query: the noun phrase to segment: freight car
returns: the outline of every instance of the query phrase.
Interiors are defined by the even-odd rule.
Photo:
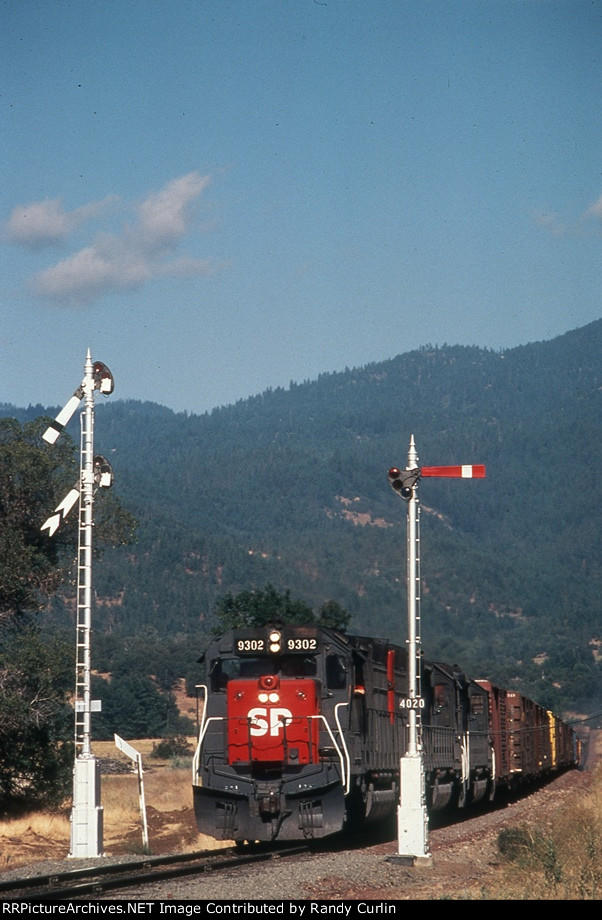
[[[493,775],[496,787],[505,786],[512,792],[525,783],[536,780],[549,773],[578,765],[581,755],[581,744],[574,730],[552,713],[519,693],[500,688],[485,680],[477,680],[478,684],[486,689],[489,695],[490,727],[489,731],[493,753]]]
[[[201,686],[204,702],[197,747],[193,761],[193,793],[197,827],[205,835],[242,842],[317,838],[379,821],[395,813],[399,798],[400,757],[407,753],[410,706],[419,705],[420,741],[423,753],[427,806],[430,814],[446,808],[461,808],[493,796],[500,786],[511,788],[576,764],[578,754],[573,730],[530,700],[484,681],[471,680],[455,666],[421,660],[416,701],[408,696],[407,651],[382,640],[348,635],[318,626],[277,625],[230,631],[214,642],[203,657],[207,679]]]

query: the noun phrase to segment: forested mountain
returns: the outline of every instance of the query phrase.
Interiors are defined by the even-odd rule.
[[[175,668],[195,667],[218,597],[269,583],[317,607],[331,598],[352,613],[351,630],[403,641],[406,629],[405,566],[406,505],[389,489],[387,469],[406,465],[410,435],[414,435],[421,465],[485,463],[486,480],[424,480],[420,483],[422,618],[424,654],[463,666],[471,675],[518,687],[552,708],[592,712],[601,707],[600,534],[602,427],[600,380],[602,320],[548,342],[533,343],[503,352],[463,346],[425,347],[387,361],[272,390],[200,416],[176,413],[152,403],[96,400],[95,449],[111,461],[121,502],[140,520],[137,544],[105,553],[95,567],[94,664],[109,667],[116,649],[138,649],[143,636],[165,646],[165,662],[177,648]],[[0,415],[56,416],[59,407],[0,407]],[[68,608],[56,602],[46,619],[54,627],[70,623]],[[69,429],[78,440],[77,414]],[[40,508],[41,522],[53,510]]]

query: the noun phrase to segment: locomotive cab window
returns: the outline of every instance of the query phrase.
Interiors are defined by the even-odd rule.
[[[444,709],[448,706],[448,695],[447,691],[448,689],[446,684],[436,684],[434,688],[434,699],[436,711],[440,711]]]
[[[343,661],[340,656],[332,654],[327,656],[326,661],[326,678],[327,688],[333,690],[346,688],[347,679],[346,669]]]
[[[254,680],[266,675],[272,675],[281,677],[285,679],[299,677],[314,677],[317,672],[317,663],[315,658],[307,656],[289,655],[272,658],[265,657],[225,658],[217,659],[212,662],[210,673],[210,681],[212,692],[225,691],[229,680]]]
[[[213,692],[225,691],[229,680],[237,676],[237,661],[232,659],[222,659],[215,659],[211,664],[209,675],[211,690]]]
[[[316,675],[317,671],[317,666],[315,658],[290,655],[292,656],[283,656],[279,665],[279,673],[284,677],[312,677]]]

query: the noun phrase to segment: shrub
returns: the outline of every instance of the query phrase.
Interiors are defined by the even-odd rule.
[[[151,752],[149,756],[156,759],[172,759],[190,756],[193,752],[192,748],[185,737],[180,736],[165,738],[154,744]]]

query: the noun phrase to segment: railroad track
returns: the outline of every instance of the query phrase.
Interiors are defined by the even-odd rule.
[[[0,884],[0,899],[27,902],[71,900],[90,897],[125,888],[142,887],[161,881],[227,870],[252,863],[292,857],[309,852],[309,846],[297,845],[268,850],[249,848],[249,852],[243,853],[234,848],[147,858],[137,861],[88,867],[65,872],[12,880]]]

